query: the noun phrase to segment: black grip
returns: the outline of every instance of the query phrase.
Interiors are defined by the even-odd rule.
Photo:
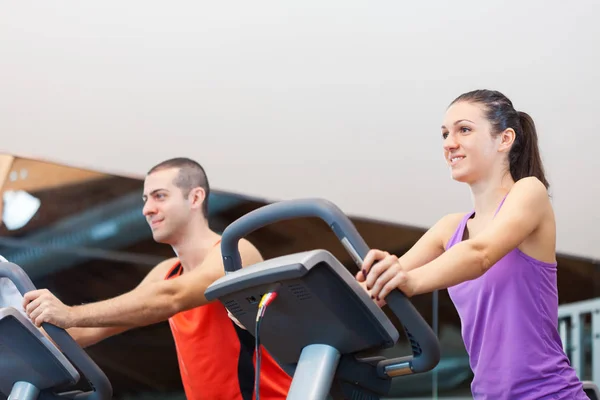
[[[238,246],[239,240],[254,231],[267,225],[289,219],[305,217],[317,217],[325,221],[343,244],[356,263],[361,267],[363,261],[369,250],[368,246],[350,219],[332,202],[322,199],[300,199],[277,202],[261,207],[241,217],[228,226],[224,231],[222,238],[221,247],[225,273],[233,272],[241,268],[241,261]],[[414,373],[429,371],[439,363],[440,355],[439,341],[429,325],[423,318],[406,296],[399,290],[393,290],[386,298],[386,302],[395,315],[399,318],[411,343],[413,354],[410,364]]]
[[[43,323],[42,327],[67,358],[79,369],[88,380],[94,390],[89,392],[81,393],[73,397],[77,399],[96,400],[107,400],[112,398],[112,387],[108,379],[104,373],[89,356],[64,329],[48,323]],[[19,291],[23,296],[28,292],[36,290],[36,288],[29,277],[22,268],[13,263],[7,262],[0,262],[0,278],[7,278],[12,281]]]
[[[410,343],[413,355],[410,364],[413,373],[420,373],[428,371],[434,368],[438,363],[441,357],[439,342],[435,334],[430,326],[423,318],[413,305],[400,290],[394,290],[387,295],[385,301],[395,315],[399,318]]]

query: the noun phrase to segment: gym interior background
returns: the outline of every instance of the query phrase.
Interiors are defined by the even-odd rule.
[[[4,200],[0,205],[3,222],[0,228],[0,254],[24,268],[38,288],[48,288],[68,305],[97,301],[112,297],[134,288],[152,267],[165,258],[173,256],[171,248],[154,242],[142,213],[142,180],[81,169],[55,163],[5,154],[0,156],[0,191]],[[113,385],[115,399],[184,399],[172,337],[167,322],[130,331],[88,348],[89,354],[105,372]],[[413,298],[416,307],[438,332],[442,351],[441,363],[431,372],[395,380],[390,398],[468,398],[471,373],[460,335],[458,316],[445,291]],[[321,220],[306,218],[272,224],[253,233],[248,238],[255,243],[265,258],[316,248],[328,249],[354,273],[356,268],[340,243]],[[600,273],[597,264],[592,260],[559,255],[558,283],[561,305],[589,301],[600,296]],[[423,230],[380,221],[353,218],[354,223],[369,245],[401,255],[418,239]],[[576,360],[580,377],[588,381],[600,366],[600,359],[592,360],[591,314],[584,313],[578,330],[573,329],[579,319],[564,318],[561,328],[568,354]],[[210,198],[209,218],[212,228],[219,231],[244,214],[265,204],[264,200],[215,191]],[[386,356],[410,354],[404,338],[396,347],[387,351]],[[583,340],[577,341],[570,332],[580,332]],[[582,304],[590,311],[599,305]]]

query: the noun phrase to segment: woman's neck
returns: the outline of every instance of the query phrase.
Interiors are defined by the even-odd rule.
[[[478,182],[470,185],[475,214],[475,217],[480,218],[485,218],[492,217],[498,208],[502,200],[510,190],[515,183],[509,173],[508,176],[500,179],[494,179],[487,181]]]

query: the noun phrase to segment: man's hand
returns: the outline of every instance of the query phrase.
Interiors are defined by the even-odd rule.
[[[72,307],[66,306],[51,293],[46,289],[41,289],[28,292],[24,295],[23,306],[27,314],[36,327],[40,327],[43,322],[52,324],[64,329],[72,328]]]

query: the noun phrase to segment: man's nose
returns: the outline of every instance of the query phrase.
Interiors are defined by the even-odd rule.
[[[143,209],[142,211],[144,216],[147,216],[152,214],[155,213],[155,208],[151,201],[147,201],[144,205]]]

